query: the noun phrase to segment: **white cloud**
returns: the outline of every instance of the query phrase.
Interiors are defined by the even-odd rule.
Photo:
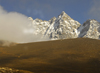
[[[93,3],[91,4],[93,4],[88,13],[91,18],[95,19],[100,20],[100,0],[93,0]]]
[[[34,32],[35,34],[35,29],[34,29],[28,25],[32,22],[28,19],[28,17],[20,13],[14,12],[8,12],[3,9],[1,5],[0,7],[0,40],[6,40],[14,42],[23,43],[32,42],[36,41],[35,42],[39,40],[40,40],[41,36],[42,35],[38,36],[38,37],[33,34]]]

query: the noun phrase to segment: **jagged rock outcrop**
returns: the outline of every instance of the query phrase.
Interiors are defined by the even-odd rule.
[[[30,17],[29,18],[32,22],[30,25],[34,30],[33,34],[38,35],[38,34],[42,34],[43,36],[40,37],[43,37],[45,33],[47,29],[50,25],[48,21],[44,21],[40,19],[38,19],[38,18],[34,20]]]
[[[0,73],[33,73],[33,72],[22,70],[14,69],[6,67],[0,67]]]
[[[88,20],[84,23],[84,24],[80,26],[78,30],[79,34],[79,37],[83,37],[87,38],[98,39],[100,38],[100,23],[97,21],[93,19],[92,20],[90,19]]]
[[[50,37],[52,39],[64,39],[73,38],[77,38],[78,36],[77,32],[77,28],[81,25],[80,23],[74,20],[63,11],[57,18],[54,22],[54,24],[51,24],[54,26],[51,26],[51,32],[47,33]]]
[[[54,25],[56,18],[57,17],[54,17],[49,20],[50,25],[46,31],[44,35],[44,37],[47,36],[49,36],[50,39],[50,35],[53,31],[54,33]]]

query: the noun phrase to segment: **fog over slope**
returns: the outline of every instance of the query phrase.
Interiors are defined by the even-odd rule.
[[[6,9],[5,11],[1,5],[0,7],[0,40],[5,40],[19,43],[23,43],[32,42],[40,40],[40,36],[42,35],[37,36],[32,33],[35,32],[35,29],[34,29],[28,25],[32,23],[31,22],[28,18],[28,17],[20,13],[14,12],[7,12]]]

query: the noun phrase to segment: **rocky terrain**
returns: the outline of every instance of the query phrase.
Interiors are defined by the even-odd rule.
[[[97,21],[93,19],[92,20],[90,19],[88,20],[84,23],[84,24],[79,27],[78,31],[80,32],[79,37],[82,37],[96,39],[100,39],[100,23]]]
[[[33,73],[33,72],[22,70],[14,69],[6,67],[0,67],[0,73]]]

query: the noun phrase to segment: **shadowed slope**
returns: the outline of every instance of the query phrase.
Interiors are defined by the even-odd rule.
[[[100,41],[98,40],[82,38],[77,38],[79,39],[75,39],[59,40],[55,41],[41,42],[33,43],[23,44],[19,44],[15,46],[7,47],[0,47],[0,66],[7,67],[15,68],[20,69],[31,71],[35,73],[95,73],[93,72],[99,73],[100,71]]]

